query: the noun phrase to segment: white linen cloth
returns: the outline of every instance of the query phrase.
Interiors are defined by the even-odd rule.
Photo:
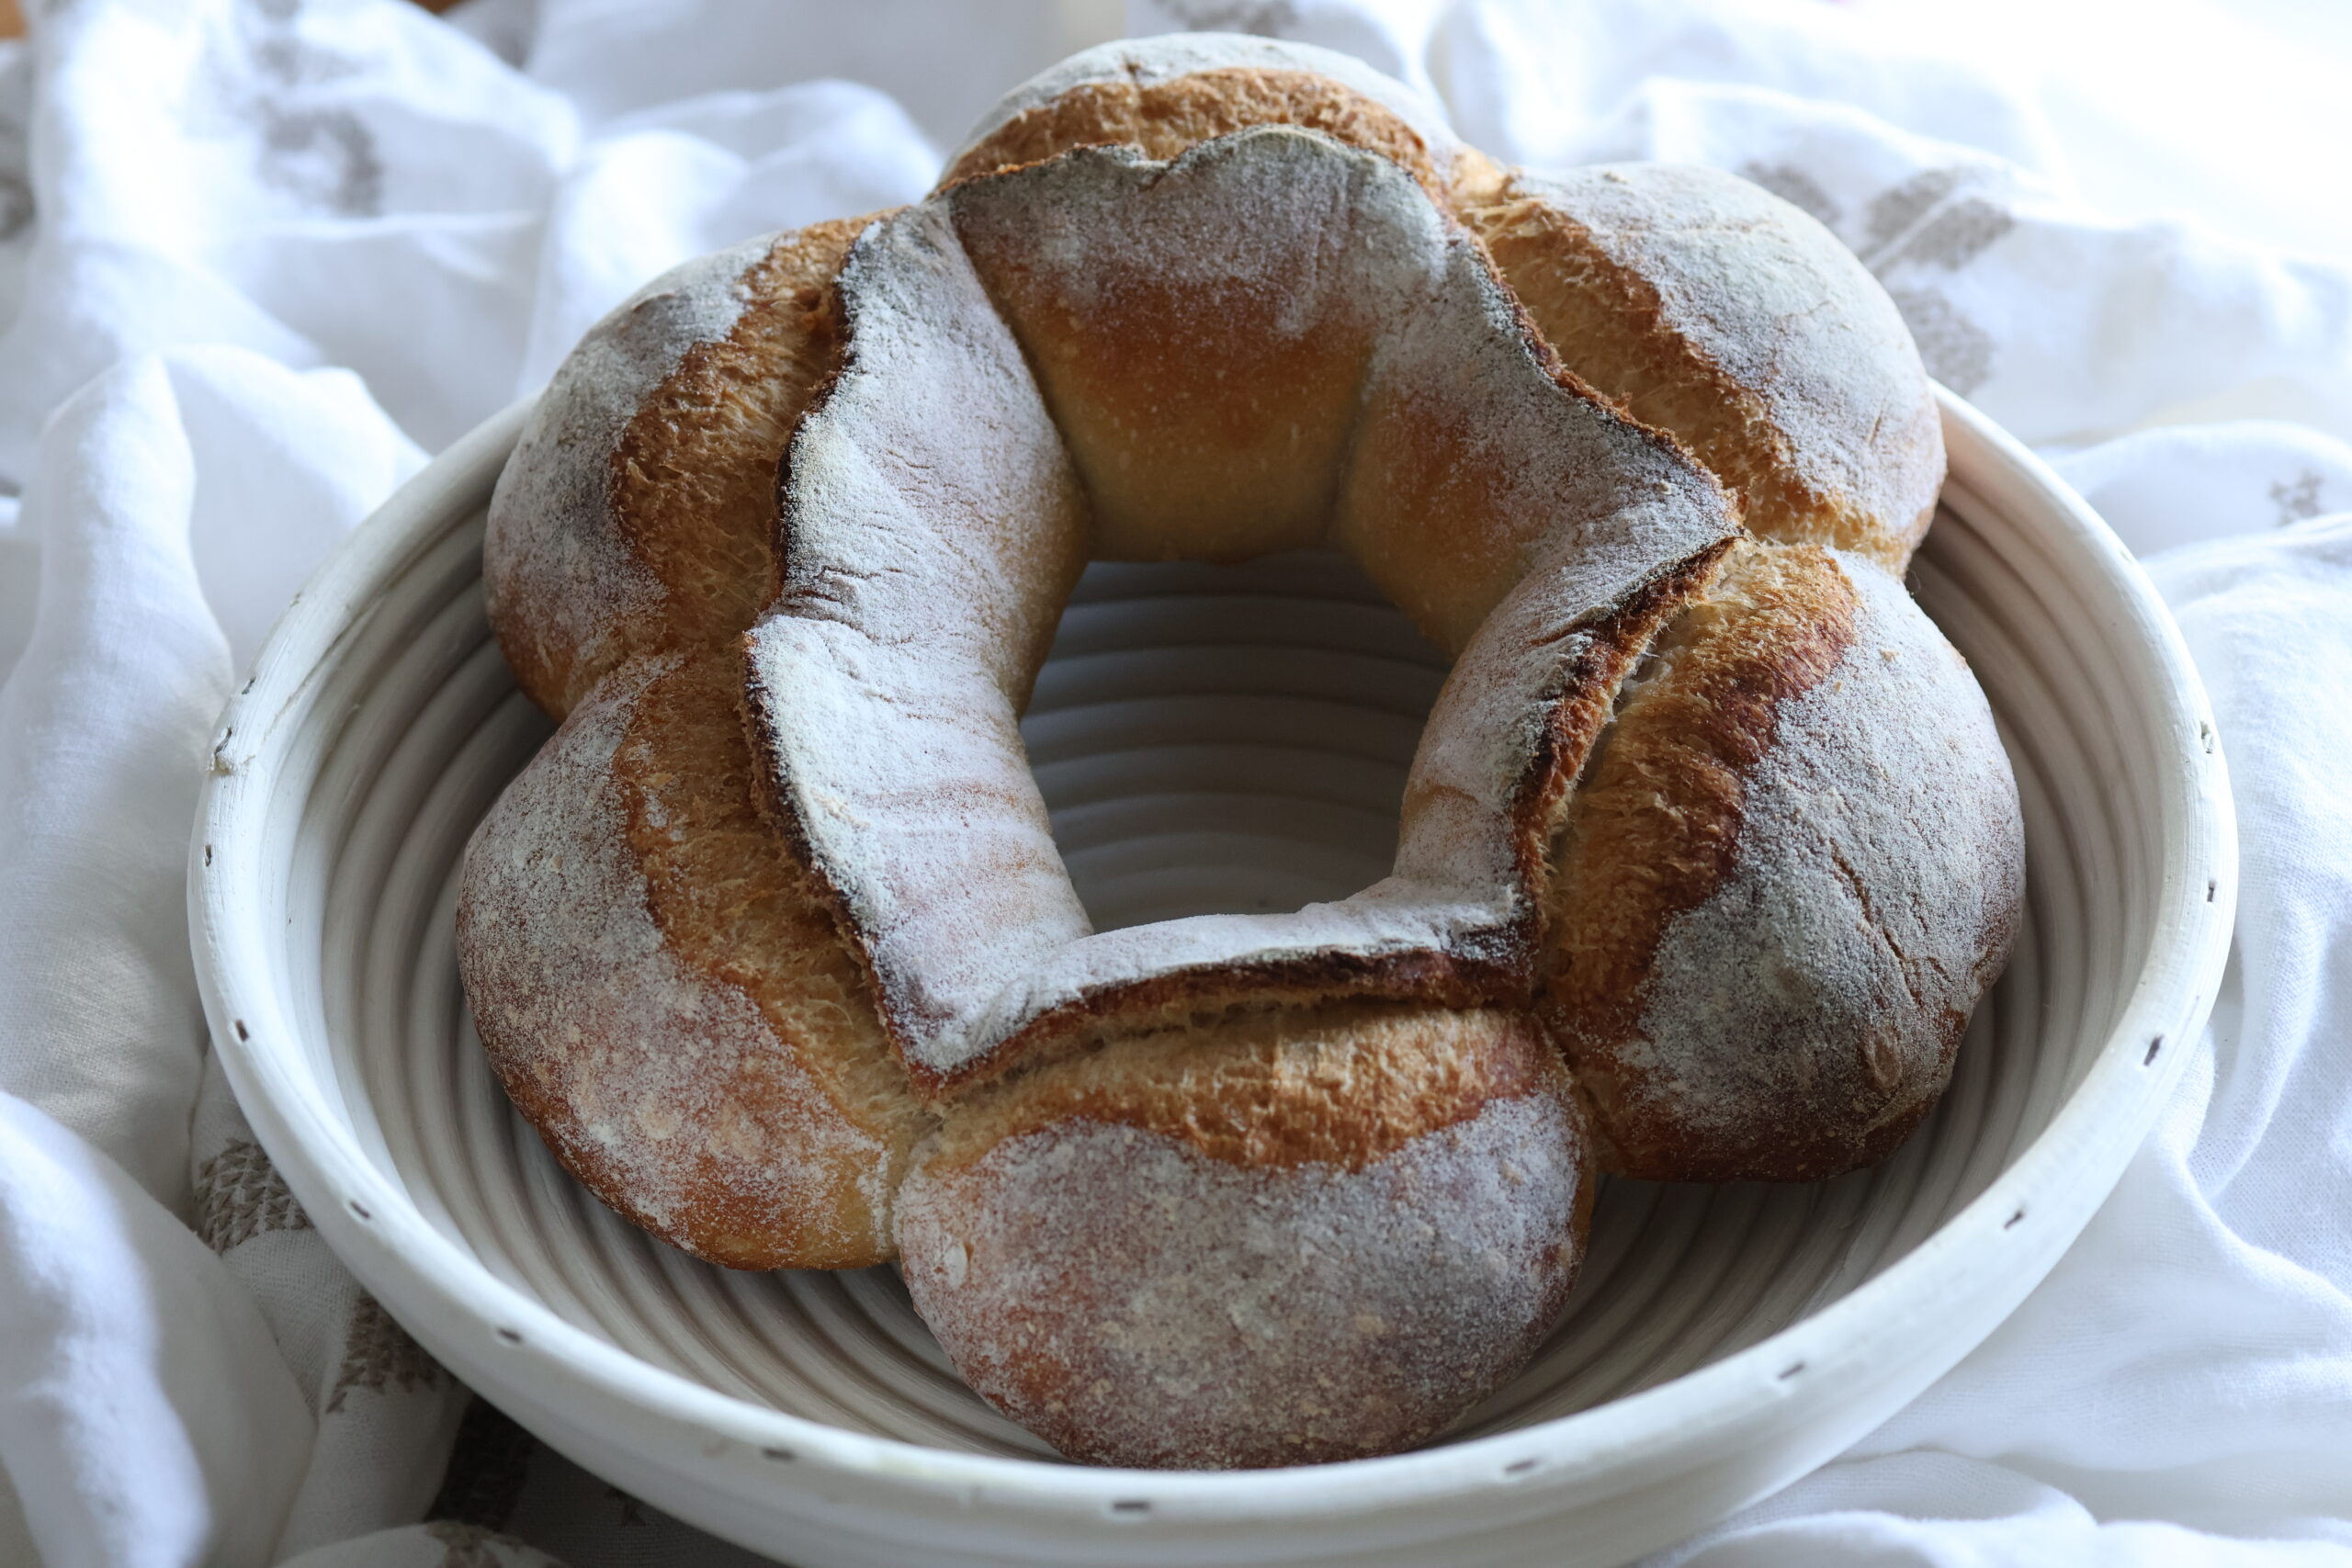
[[[2245,873],[2236,957],[2211,1029],[2159,1132],[2052,1279],[1977,1353],[1849,1456],[1659,1562],[1663,1564],[2352,1562],[2352,215],[2340,101],[2352,24],[2316,0],[2277,0],[2251,14],[2172,0],[2111,17],[2087,0],[1829,6],[1812,0],[1209,0],[944,6],[910,0],[469,0],[445,23],[395,0],[52,0],[0,61],[0,1563],[473,1568],[485,1564],[749,1562],[576,1471],[478,1407],[355,1287],[271,1171],[208,1056],[181,913],[185,844],[210,722],[280,606],[333,541],[436,448],[544,378],[584,326],[650,273],[757,231],[911,199],[994,94],[1064,52],[1127,27],[1256,29],[1351,50],[1442,98],[1465,134],[1502,158],[1544,164],[1645,156],[1731,167],[1812,211],[1864,257],[1901,303],[1933,371],[2050,456],[2150,562],[2211,686],[2238,793]]]

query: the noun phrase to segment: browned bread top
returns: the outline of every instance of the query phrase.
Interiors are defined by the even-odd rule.
[[[1000,102],[950,166],[951,180],[1103,141],[1134,147],[1159,160],[1248,124],[1296,124],[1398,161],[1487,246],[1507,282],[1567,368],[1646,423],[1677,435],[1747,503],[1747,524],[1759,535],[1857,550],[1898,572],[1927,526],[1943,470],[1940,427],[1925,369],[1894,306],[1851,253],[1810,216],[1747,181],[1709,168],[1654,164],[1600,166],[1551,174],[1502,169],[1454,139],[1440,115],[1350,58],[1304,45],[1228,36],[1188,35],[1117,42],[1076,56]]]
[[[1391,1010],[1275,1015],[1086,1062],[984,1091],[925,1153],[902,1189],[899,1231],[909,1292],[968,1382],[1067,1454],[1096,1462],[1219,1468],[1324,1461],[1392,1450],[1427,1438],[1520,1366],[1557,1313],[1578,1268],[1593,1187],[1583,1121],[1540,1031],[1521,1014]]]
[[[1548,918],[1543,1011],[1595,1111],[1610,1169],[1660,1179],[1814,1179],[1884,1158],[1936,1102],[1973,1003],[2006,965],[2023,889],[2024,851],[2015,786],[1990,714],[1965,665],[1897,582],[1861,559],[1804,545],[1749,544],[1735,553],[1713,591],[1654,645],[1569,807]]]
[[[1491,163],[1456,140],[1441,114],[1402,85],[1340,51],[1238,34],[1178,34],[1114,41],[1076,54],[1012,90],[985,115],[970,138],[950,158],[942,184],[1048,158],[1078,146],[1125,144],[1155,161],[1170,161],[1198,142],[1259,125],[1290,125],[1320,132],[1345,145],[1379,154],[1408,171],[1442,202],[1467,180],[1483,190],[1496,175]]]

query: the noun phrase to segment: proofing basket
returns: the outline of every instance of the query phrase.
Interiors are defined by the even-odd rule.
[[[731,1275],[677,1254],[614,1218],[565,1176],[504,1100],[471,1033],[455,969],[452,906],[464,842],[498,792],[550,731],[514,687],[484,622],[479,558],[485,503],[528,411],[514,407],[455,445],[350,537],[287,613],[222,720],[191,853],[191,928],[211,1032],[247,1116],[311,1219],[363,1282],[436,1357],[553,1447],[678,1517],[806,1568],[980,1565],[1614,1563],[1690,1533],[1806,1473],[1879,1423],[1976,1346],[2054,1265],[2146,1135],[2199,1037],[2223,965],[2234,899],[2234,832],[2225,773],[2204,696],[2171,620],[2117,539],[2042,465],[1967,404],[1943,396],[1951,477],[1911,583],[1986,688],[2015,765],[2028,829],[2029,908],[2008,975],[1978,1010],[1950,1093],[1928,1124],[1886,1166],[1818,1186],[1681,1188],[1615,1181],[1602,1193],[1584,1279],[1547,1347],[1516,1381],[1426,1450],[1369,1461],[1238,1474],[1115,1472],[1064,1464],[962,1388],[891,1273]],[[1096,566],[1068,611],[1023,730],[1073,877],[1101,926],[1344,896],[1385,871],[1406,765],[1443,666],[1394,611],[1332,558],[1289,556],[1238,568]]]

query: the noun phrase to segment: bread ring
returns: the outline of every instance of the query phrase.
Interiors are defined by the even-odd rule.
[[[690,263],[597,326],[549,388],[498,489],[485,552],[493,623],[527,693],[568,722],[482,824],[461,886],[459,959],[480,1031],[508,1090],[569,1168],[620,1211],[699,1255],[738,1267],[851,1267],[899,1256],[917,1304],[973,1387],[1071,1456],[1117,1463],[1257,1466],[1386,1451],[1432,1436],[1532,1351],[1573,1280],[1599,1163],[1661,1179],[1806,1178],[1883,1157],[1935,1101],[1969,1010],[2003,965],[2022,886],[2016,792],[1980,692],[1894,578],[1929,516],[1942,463],[1932,397],[1899,320],[1868,275],[1810,220],[1727,175],[1630,167],[1543,179],[1491,164],[1397,85],[1322,51],[1208,37],[1090,51],[1006,99],[922,204]],[[1227,558],[1318,545],[1346,552],[1455,660],[1409,776],[1395,874],[1337,904],[1093,932],[1061,865],[1015,727],[1065,600],[1086,559]]]

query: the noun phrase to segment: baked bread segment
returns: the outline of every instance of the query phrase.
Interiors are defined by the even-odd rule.
[[[853,218],[758,240],[686,263],[653,281],[598,323],[568,357],[539,400],[497,486],[488,516],[484,574],[491,624],[525,694],[559,719],[628,657],[721,645],[741,632],[775,589],[775,471],[791,431],[839,355],[831,283],[864,220]]]
[[[1811,217],[1744,179],[1705,167],[1638,164],[1589,167],[1549,175],[1513,170],[1493,202],[1460,209],[1542,333],[1577,373],[1641,422],[1672,433],[1744,501],[1746,525],[1762,536],[1856,551],[1899,574],[1929,522],[1945,464],[1931,385],[1898,311],[1857,257]]]
[[[1114,41],[1078,53],[1015,89],[983,116],[979,128],[950,159],[943,185],[1057,155],[1078,146],[1125,145],[1155,161],[1170,161],[1197,142],[1260,125],[1288,125],[1322,133],[1345,145],[1380,155],[1408,171],[1438,200],[1461,186],[1487,190],[1497,173],[1485,156],[1457,141],[1442,115],[1423,98],[1351,55],[1316,47],[1240,34],[1194,33]]]
[[[1525,1014],[1348,1007],[1258,1015],[1204,1030],[1124,1039],[1093,1055],[979,1091],[923,1149],[901,1195],[898,1225],[907,1282],[918,1307],[974,1388],[1072,1458],[1130,1466],[1227,1468],[1315,1462],[1385,1452],[1426,1439],[1518,1369],[1557,1314],[1579,1265],[1593,1186],[1579,1110],[1541,1032]]]
[[[808,860],[871,971],[883,1020],[923,1092],[933,1095],[1171,1005],[1297,1005],[1338,995],[1524,1004],[1530,994],[1546,818],[1606,716],[1609,695],[1656,625],[1699,585],[1737,525],[1721,487],[1670,439],[1628,422],[1554,364],[1476,246],[1396,164],[1305,130],[1265,127],[1200,144],[1169,165],[1100,148],[961,183],[872,227],[842,270],[844,367],[795,435],[782,490],[783,589],[746,639],[750,699],[776,817]],[[1094,934],[1055,848],[1016,724],[1060,606],[1088,557],[1223,559],[1329,541],[1351,554],[1457,658],[1409,777],[1396,874],[1356,897],[1285,914],[1206,916]]]
[[[567,1168],[611,1207],[694,1254],[732,1268],[852,1268],[889,1258],[891,1201],[912,1145],[926,1126],[878,1025],[864,978],[800,871],[754,807],[752,758],[741,724],[738,671],[731,657],[636,659],[600,684],[494,805],[468,850],[458,909],[458,957],[477,1030],[509,1095]]]
[[[1542,1011],[1589,1102],[1607,1169],[1663,1180],[1817,1179],[1883,1159],[1936,1103],[1973,1007],[2006,964],[2023,890],[2023,845],[2015,784],[1985,703],[1962,660],[1896,581],[1867,562],[1805,546],[1751,544],[1737,549],[1711,597],[1668,629],[1622,697],[1618,715],[1569,806],[1551,894]]]

